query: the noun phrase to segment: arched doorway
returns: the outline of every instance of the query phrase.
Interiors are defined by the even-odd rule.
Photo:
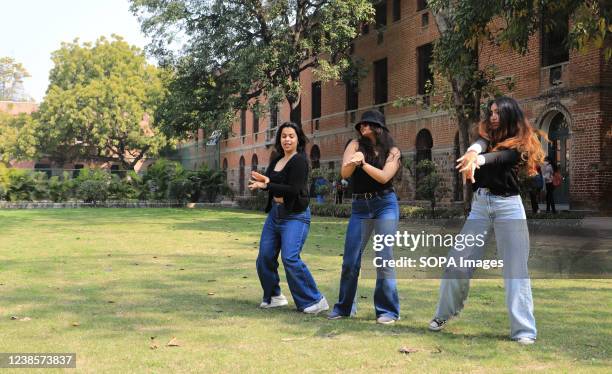
[[[320,167],[320,156],[321,158],[320,150],[318,146],[319,145],[313,145],[310,152],[310,157],[311,165],[313,169],[316,169]]]
[[[258,158],[256,154],[253,154],[251,161],[251,171],[258,171]],[[253,196],[257,194],[257,190],[253,190],[252,192],[251,190],[251,195],[253,195]]]
[[[228,178],[227,174],[228,164],[227,158],[224,158],[223,161],[222,165],[222,169],[225,175],[225,178],[227,184],[227,178]]]
[[[453,173],[453,189],[454,201],[463,201],[463,181],[460,173],[454,166],[457,159],[461,157],[460,146],[460,141],[459,132],[457,132],[455,136],[454,143],[454,157],[451,162]]]
[[[243,196],[245,192],[245,160],[243,156],[241,156],[239,163],[239,193],[242,197]]]
[[[416,149],[415,162],[414,166],[416,170],[415,171],[415,185],[417,188],[415,188],[415,199],[419,199],[422,197],[417,193],[418,189],[419,182],[425,175],[418,171],[418,165],[421,161],[426,160],[432,160],[432,154],[433,140],[430,131],[426,129],[423,129],[418,132],[416,139]]]
[[[548,145],[547,153],[554,167],[557,167],[563,178],[562,186],[555,188],[555,201],[562,204],[569,203],[570,166],[571,162],[571,143],[570,128],[567,120],[563,113],[557,112],[550,121],[548,135],[550,142]]]

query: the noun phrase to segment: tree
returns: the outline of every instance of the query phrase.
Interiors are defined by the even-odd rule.
[[[6,163],[12,160],[19,159],[31,159],[37,154],[36,145],[36,127],[31,115],[22,113],[16,116],[12,116],[5,113],[0,112],[0,161]]]
[[[424,199],[430,201],[430,203],[432,218],[435,218],[435,210],[438,199],[442,197],[448,190],[443,184],[442,177],[437,172],[437,166],[432,160],[421,160],[416,167],[416,172],[421,176],[417,188],[417,194]]]
[[[12,57],[0,57],[0,101],[29,101],[32,99],[24,92],[23,83],[24,78],[30,77],[30,75],[22,64],[17,62]]]
[[[54,66],[50,73],[50,84],[37,116],[40,152],[61,163],[77,159],[91,159],[105,161],[118,161],[127,169],[132,169],[143,158],[157,155],[161,147],[167,144],[168,139],[160,129],[153,114],[165,94],[163,72],[147,62],[141,50],[126,43],[121,37],[114,35],[110,41],[101,36],[95,43],[79,43],[78,39],[71,43],[62,43],[61,48],[52,54]]]
[[[529,38],[541,27],[550,28],[556,27],[553,17],[542,17],[543,14],[553,15],[562,12],[569,15],[572,20],[568,43],[572,48],[585,49],[593,45],[598,48],[609,42],[612,33],[610,0],[468,0],[464,1],[450,0],[429,0],[428,4],[433,12],[441,37],[435,42],[432,66],[435,73],[443,78],[444,84],[437,83],[430,93],[442,96],[441,102],[430,105],[432,110],[445,109],[456,119],[459,131],[461,148],[464,152],[470,144],[470,128],[480,120],[481,103],[486,99],[501,94],[500,89],[494,84],[497,74],[497,68],[493,65],[479,65],[479,52],[484,43],[491,43],[502,48],[511,48],[523,54],[527,52]],[[469,209],[471,198],[471,187],[464,183],[464,199],[466,210]],[[397,105],[416,102],[414,98],[399,98]],[[512,89],[513,82],[509,79],[505,82],[508,90]],[[606,48],[606,56],[612,55]]]
[[[285,99],[291,107],[291,119],[300,123],[298,110],[301,97],[300,73],[312,67],[321,80],[338,79],[353,66],[349,51],[350,43],[358,34],[359,26],[372,18],[374,11],[370,0],[220,0],[200,1],[178,0],[169,2],[161,0],[131,0],[131,9],[141,19],[143,31],[154,39],[149,48],[164,66],[172,66],[175,74],[167,104],[160,110],[167,126],[179,130],[193,130],[199,127],[217,128],[231,123],[237,110],[252,105],[259,111],[261,107],[252,100],[264,96],[270,108]],[[173,51],[169,46],[177,46],[177,40],[184,40],[183,49]]]

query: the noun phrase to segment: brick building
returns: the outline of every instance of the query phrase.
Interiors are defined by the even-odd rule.
[[[431,60],[432,43],[438,35],[435,19],[422,0],[387,0],[377,6],[376,25],[369,25],[354,43],[354,54],[362,58],[369,68],[368,75],[360,81],[358,87],[351,87],[340,82],[316,83],[307,71],[301,78],[303,93],[301,108],[302,125],[310,140],[307,151],[313,167],[339,168],[345,143],[356,135],[353,124],[363,111],[375,107],[384,110],[390,130],[404,156],[416,161],[427,158],[436,162],[448,189],[445,203],[461,200],[461,181],[454,169],[454,161],[460,154],[457,126],[447,113],[433,112],[414,106],[395,108],[390,103],[398,97],[410,97],[425,94],[425,81],[433,78],[428,67]],[[524,56],[491,46],[482,48],[480,57],[481,65],[496,64],[500,71],[500,78],[513,77],[517,84],[509,95],[517,98],[534,126],[548,133],[552,144],[542,144],[548,155],[556,160],[564,177],[563,186],[556,191],[556,201],[570,204],[571,209],[611,210],[612,204],[607,195],[612,189],[612,66],[604,60],[602,50],[593,49],[583,54],[565,49],[561,41],[567,31],[558,30],[538,33],[529,42],[529,52]],[[220,142],[220,165],[228,174],[228,182],[238,195],[248,194],[247,183],[250,170],[267,166],[273,146],[274,126],[289,119],[288,105],[282,105],[277,112],[258,118],[250,111],[239,112],[230,136]],[[415,200],[415,177],[405,173],[398,189],[402,200]]]

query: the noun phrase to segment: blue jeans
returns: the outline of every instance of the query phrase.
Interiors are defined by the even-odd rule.
[[[381,197],[377,196],[367,200],[352,200],[352,210],[346,234],[339,294],[339,301],[334,306],[334,312],[344,316],[349,316],[356,313],[356,305],[355,301],[363,251],[370,237],[373,229],[377,234],[390,234],[395,235],[399,219],[399,206],[395,193],[389,193]],[[394,319],[399,319],[399,301],[394,270],[390,268],[377,268],[377,276],[374,294],[374,304],[377,317],[387,316]],[[375,255],[385,259],[393,259],[392,247],[385,246],[382,250]]]
[[[309,208],[300,213],[288,213],[282,205],[274,203],[264,224],[261,236],[258,256],[256,262],[256,266],[261,285],[263,289],[263,301],[269,303],[272,296],[277,296],[281,294],[278,271],[278,256],[280,252],[285,271],[288,285],[298,310],[302,310],[319,302],[322,297],[310,272],[300,257],[301,252],[309,231],[311,217]]]
[[[498,256],[503,260],[504,280],[506,295],[506,302],[510,319],[511,339],[536,338],[537,333],[533,311],[534,310],[530,283],[527,268],[527,264],[529,253],[529,236],[524,208],[519,195],[507,197],[493,195],[485,189],[480,189],[474,193],[471,211],[461,233],[475,235],[484,233],[486,238],[493,227],[496,239]],[[468,295],[470,278],[474,269],[465,269],[465,276],[459,276],[451,270],[447,268],[440,286],[440,297],[436,312],[434,317],[446,320],[459,314],[463,307]],[[463,249],[460,254],[454,247],[449,253],[449,257],[462,257],[476,260],[482,257],[484,249],[474,246]]]

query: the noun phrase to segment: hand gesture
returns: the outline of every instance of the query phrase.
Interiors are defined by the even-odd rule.
[[[349,162],[355,165],[356,166],[363,164],[365,159],[364,154],[361,152],[359,151],[354,153]]]
[[[249,190],[253,191],[259,189],[265,189],[266,187],[266,183],[258,181],[252,180],[250,180],[248,186]]]
[[[464,184],[466,180],[470,180],[472,184],[476,182],[474,176],[475,170],[479,168],[479,166],[477,163],[477,153],[473,151],[469,151],[457,160],[457,164],[456,168],[462,175]]]
[[[270,182],[270,181],[268,177],[255,171],[252,171],[251,173],[251,177],[253,180],[254,181],[266,183],[266,184]]]

